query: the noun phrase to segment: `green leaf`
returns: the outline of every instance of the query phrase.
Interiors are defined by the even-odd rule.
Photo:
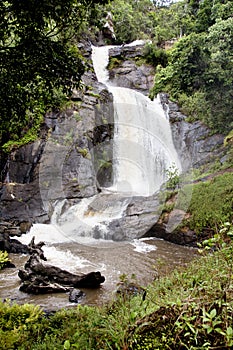
[[[64,343],[64,350],[69,350],[71,347],[70,341],[68,340],[67,339]]]
[[[216,315],[217,313],[216,309],[215,309],[211,310],[211,311],[209,315],[211,316],[209,317],[213,319]]]

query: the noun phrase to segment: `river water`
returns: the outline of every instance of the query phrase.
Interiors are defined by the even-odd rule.
[[[159,276],[161,276],[176,268],[185,266],[197,254],[195,249],[179,246],[171,243],[156,239],[149,239],[145,240],[135,240],[131,242],[120,242],[92,240],[91,244],[68,243],[50,244],[43,248],[48,259],[47,263],[53,264],[74,273],[87,273],[91,271],[99,271],[105,276],[106,280],[100,288],[92,290],[83,290],[87,296],[81,302],[90,305],[100,305],[112,299],[119,283],[121,275],[126,274],[130,279],[131,275],[135,275],[136,280],[139,284],[144,286]],[[18,269],[23,267],[29,256],[24,255],[10,254],[10,258],[17,268],[8,268],[0,271],[0,298],[4,299],[7,298],[16,299],[18,303],[32,303],[41,305],[45,309],[57,309],[63,307],[70,307],[74,305],[68,301],[68,295],[62,293],[36,296],[27,294],[19,291],[20,281],[18,277]]]

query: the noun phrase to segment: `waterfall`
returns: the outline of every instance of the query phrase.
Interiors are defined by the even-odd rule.
[[[169,121],[166,114],[163,109],[160,102],[157,98],[152,101],[146,96],[136,91],[126,88],[112,86],[108,80],[108,72],[106,68],[109,60],[108,51],[112,46],[92,47],[92,58],[94,67],[98,81],[105,84],[113,95],[114,107],[114,132],[113,155],[113,185],[109,190],[119,193],[129,195],[149,196],[156,192],[166,180],[166,170],[175,165],[179,172],[181,167],[173,142]]]
[[[28,241],[35,235],[37,241],[42,240],[52,243],[76,242],[87,245],[96,244],[96,239],[121,240],[139,238],[149,229],[156,219],[158,202],[150,196],[157,192],[166,179],[166,170],[174,164],[180,171],[181,167],[173,144],[169,122],[159,100],[152,101],[147,97],[140,93],[130,89],[112,86],[109,81],[107,66],[109,57],[108,53],[110,46],[104,47],[92,47],[92,59],[98,82],[105,84],[113,96],[114,110],[113,170],[113,185],[93,197],[83,198],[80,202],[69,207],[66,200],[58,202],[55,208],[50,225],[40,224],[35,224],[27,236]]]

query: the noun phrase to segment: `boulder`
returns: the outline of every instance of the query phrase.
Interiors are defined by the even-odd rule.
[[[143,50],[145,43],[139,45],[133,46],[124,46],[124,45],[112,48],[109,51],[110,60],[114,58],[116,63],[109,71],[109,78],[112,83],[116,86],[128,88],[133,89],[147,95],[149,91],[153,86],[154,80],[154,74],[155,72],[153,67],[145,62],[145,59],[143,62]]]
[[[74,303],[78,303],[85,297],[85,293],[82,291],[78,289],[72,289],[74,290],[70,290],[69,295],[69,301]]]

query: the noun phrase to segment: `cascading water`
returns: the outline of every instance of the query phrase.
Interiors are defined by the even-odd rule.
[[[134,226],[130,229],[122,223],[129,204],[134,196],[151,196],[159,189],[166,179],[166,170],[174,164],[180,171],[181,167],[174,147],[169,123],[158,99],[152,100],[140,93],[130,89],[112,86],[109,82],[107,67],[109,56],[108,52],[112,46],[96,47],[92,46],[92,59],[98,82],[105,84],[113,95],[114,109],[114,131],[113,154],[113,185],[93,197],[82,199],[79,203],[72,206],[67,210],[62,211],[64,202],[58,203],[53,215],[48,235],[47,225],[39,224],[33,226],[27,239],[35,235],[37,241],[42,239],[48,242],[67,242],[72,241],[86,244],[93,241],[89,238],[116,239],[135,238],[145,233],[149,226],[141,227],[137,226],[137,234],[133,235]],[[131,231],[130,234],[121,231]],[[121,223],[116,224],[117,220]],[[130,45],[138,44],[136,42]]]
[[[108,51],[112,46],[107,47],[93,47],[93,51],[92,58],[98,81],[105,84],[112,93],[114,100],[114,124],[115,130],[114,134],[113,157],[113,167],[114,181],[113,186],[109,190],[130,195],[149,196],[156,192],[166,180],[166,172],[173,164],[180,172],[181,166],[176,151],[174,147],[169,123],[158,99],[151,100],[147,97],[140,93],[131,89],[112,86],[108,81],[108,72],[106,68],[108,61]]]
[[[121,274],[129,275],[136,273],[139,282],[144,285],[154,278],[154,264],[157,259],[166,259],[166,269],[182,264],[192,258],[191,250],[159,240],[135,239],[145,233],[145,222],[148,228],[155,222],[156,200],[151,194],[155,193],[164,181],[166,176],[166,170],[174,163],[179,170],[181,168],[173,144],[169,124],[158,100],[152,101],[140,93],[128,89],[112,86],[108,81],[108,73],[106,67],[108,63],[108,53],[109,47],[92,47],[92,58],[98,81],[106,85],[113,95],[114,101],[115,116],[113,162],[114,181],[111,187],[92,197],[83,199],[78,203],[66,209],[67,200],[65,199],[56,204],[50,224],[34,224],[29,233],[19,238],[23,243],[29,243],[34,235],[36,242],[43,240],[47,243],[43,248],[48,263],[67,269],[71,272],[78,273],[86,273],[92,270],[100,270],[106,278],[103,287],[93,292],[88,292],[85,303],[94,304],[99,303],[109,298],[117,283]],[[4,275],[5,285],[0,286],[0,294],[3,298],[7,297],[11,286],[11,296],[23,301],[30,301],[50,308],[67,306],[67,296],[28,296],[18,291],[17,270],[14,274]],[[19,257],[21,267],[25,262],[25,257]],[[117,237],[123,241],[116,242]],[[148,220],[147,212],[151,215]],[[128,242],[125,238],[132,239]]]

